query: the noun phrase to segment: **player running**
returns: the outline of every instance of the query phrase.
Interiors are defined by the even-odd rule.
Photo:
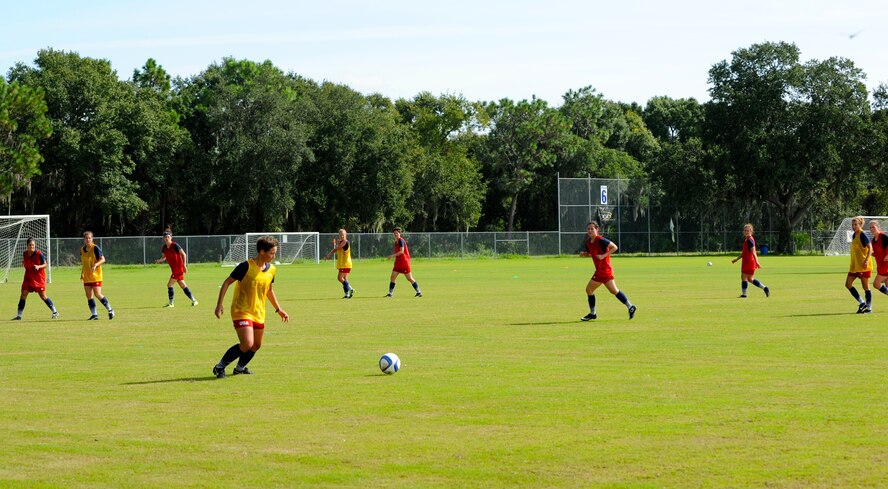
[[[342,285],[344,292],[343,299],[350,299],[354,295],[355,291],[348,282],[348,278],[352,268],[351,250],[350,243],[347,238],[347,233],[345,229],[339,229],[338,238],[333,238],[334,249],[327,253],[324,259],[329,259],[331,255],[336,254],[336,267],[338,270],[338,280]]]
[[[852,225],[853,235],[850,247],[850,267],[846,279],[845,285],[851,294],[859,303],[857,313],[871,313],[872,294],[868,283],[872,270],[872,263],[873,247],[869,239],[863,231],[864,219],[861,215],[852,219]],[[859,279],[865,292],[865,302],[860,296],[853,284],[855,279]]]
[[[92,231],[86,231],[83,235],[83,245],[80,250],[82,266],[81,278],[91,314],[88,320],[98,320],[96,304],[94,297],[98,298],[103,305],[107,309],[109,320],[114,319],[115,313],[108,300],[102,293],[102,282],[103,278],[102,265],[106,260],[100,247],[94,243],[94,237]]]
[[[757,254],[756,244],[753,235],[754,230],[753,225],[748,223],[743,228],[744,239],[742,245],[741,255],[732,260],[732,264],[741,259],[741,298],[747,298],[747,289],[750,282],[755,286],[762,289],[767,298],[770,296],[770,289],[758,280],[754,278],[755,271],[761,267]]]
[[[257,256],[239,264],[225,280],[221,286],[214,316],[221,318],[223,311],[223,301],[230,284],[237,282],[231,305],[231,317],[239,341],[227,350],[217,365],[213,367],[213,374],[218,378],[226,378],[225,367],[236,359],[240,359],[231,374],[235,375],[253,373],[246,367],[262,344],[266,319],[266,297],[284,322],[288,322],[289,316],[282,308],[278,301],[273,288],[276,269],[272,262],[276,256],[278,241],[272,237],[267,236],[257,239]]]
[[[393,234],[395,239],[394,248],[394,253],[388,256],[389,259],[395,259],[390,279],[389,291],[386,297],[392,297],[395,287],[397,278],[399,274],[405,275],[409,283],[411,283],[416,292],[414,297],[422,297],[422,293],[417,282],[412,275],[410,261],[410,255],[406,240],[402,236],[400,227],[393,228]]]
[[[21,291],[20,300],[18,304],[17,315],[11,320],[21,320],[28,295],[33,292],[36,292],[52,312],[51,319],[57,319],[59,314],[52,301],[47,295],[45,291],[46,285],[46,274],[45,270],[48,264],[42,252],[36,247],[36,243],[34,239],[29,237],[26,241],[26,250],[23,254],[22,264],[25,270]]]
[[[198,302],[193,296],[184,279],[184,276],[187,272],[187,255],[180,245],[173,241],[172,236],[171,229],[167,228],[163,234],[162,257],[156,260],[158,264],[166,261],[171,269],[171,276],[168,281],[167,285],[168,293],[168,304],[163,307],[174,308],[174,290],[173,285],[177,282],[185,294],[191,301],[193,306],[197,306]]]
[[[617,251],[617,245],[599,234],[599,224],[591,221],[587,226],[587,236],[584,241],[584,246],[579,256],[591,257],[595,266],[595,273],[586,286],[590,313],[580,319],[583,321],[589,321],[597,318],[596,309],[596,299],[594,293],[597,288],[603,284],[611,294],[615,295],[628,309],[629,319],[634,317],[637,307],[630,302],[625,294],[617,288],[613,273],[613,269],[610,262],[610,255]]]
[[[885,284],[888,279],[888,234],[882,232],[878,221],[872,220],[869,224],[869,228],[871,232],[872,238],[871,244],[876,265],[877,275],[872,284],[875,289],[884,294],[888,295],[888,285]]]

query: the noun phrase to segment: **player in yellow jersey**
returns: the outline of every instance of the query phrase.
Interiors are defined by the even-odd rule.
[[[262,344],[266,319],[266,299],[270,300],[276,312],[284,322],[288,322],[289,317],[279,303],[273,289],[273,284],[276,270],[272,262],[276,255],[278,240],[265,235],[257,240],[257,256],[239,264],[221,286],[215,312],[216,318],[221,318],[223,311],[223,300],[230,285],[237,282],[231,305],[230,313],[239,342],[228,349],[220,361],[213,369],[213,374],[218,378],[226,378],[225,367],[236,359],[240,359],[233,371],[233,375],[253,373],[246,367]]]
[[[852,219],[852,226],[853,234],[850,246],[850,266],[845,285],[851,294],[859,303],[857,313],[872,313],[872,294],[868,281],[872,272],[872,260],[873,250],[871,242],[863,231],[864,217],[858,216]],[[853,284],[855,279],[860,279],[865,295],[865,302],[860,296]]]
[[[109,302],[102,292],[103,275],[102,266],[106,260],[100,247],[94,243],[94,237],[92,231],[86,231],[83,235],[83,245],[80,250],[82,269],[80,279],[84,286],[85,293],[91,314],[89,320],[98,320],[95,298],[98,298],[103,305],[107,309],[109,319],[114,319],[115,313]]]
[[[329,259],[332,255],[336,254],[336,267],[338,270],[338,280],[342,285],[344,293],[343,299],[349,299],[354,296],[355,290],[348,282],[348,278],[352,268],[351,249],[350,243],[347,238],[347,231],[344,229],[340,229],[338,238],[333,239],[334,248],[326,254],[324,260]]]

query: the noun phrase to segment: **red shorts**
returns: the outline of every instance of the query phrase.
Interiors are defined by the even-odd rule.
[[[847,276],[857,278],[863,279],[867,279],[871,277],[871,271],[866,271],[864,272],[849,272]]]
[[[233,323],[234,328],[237,329],[246,327],[250,327],[254,329],[264,329],[264,324],[260,323],[256,323],[250,320],[246,319],[241,319],[237,320],[234,320]]]
[[[405,265],[407,266],[400,266],[402,267],[397,266],[393,268],[393,272],[404,274],[408,274],[411,273],[411,269],[409,265]]]
[[[598,282],[603,284],[608,282],[612,280],[614,280],[614,276],[611,274],[602,274],[598,272],[597,272],[593,275],[592,279],[593,281]]]
[[[184,280],[184,272],[180,273],[174,273],[171,275],[171,279],[178,281],[180,281]]]
[[[754,276],[755,273],[755,269],[751,269],[753,270],[741,270],[741,273],[745,275],[749,275],[751,279],[753,275]]]
[[[29,293],[36,293],[43,292],[45,291],[45,287],[35,287],[23,285],[21,289],[24,293],[26,291]]]
[[[86,282],[82,285],[86,286],[95,287],[100,287],[102,286],[102,282],[100,281],[96,282]]]
[[[879,266],[877,271],[877,275],[882,276],[888,276],[888,264],[887,264],[883,266]]]
[[[351,269],[352,268],[342,268],[338,269],[340,273],[350,273]]]

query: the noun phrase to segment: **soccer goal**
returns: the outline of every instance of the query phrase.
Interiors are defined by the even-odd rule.
[[[49,215],[19,215],[15,216],[0,216],[0,268],[0,282],[8,282],[12,268],[21,266],[24,253],[26,249],[26,241],[29,237],[34,239],[38,249],[42,251],[49,265],[51,253],[49,243],[50,224]],[[51,282],[51,266],[46,267],[47,282]]]
[[[309,262],[320,263],[320,240],[318,232],[289,232],[281,233],[270,232],[266,233],[248,233],[236,237],[222,263],[223,266],[235,266],[256,254],[256,240],[263,236],[271,236],[279,241],[275,264],[292,264],[296,262]]]
[[[851,224],[853,218],[844,218],[825,251],[825,256],[850,255],[850,246],[853,236],[853,232]],[[864,226],[863,230],[868,237],[872,238],[868,225],[871,220],[875,220],[879,222],[883,231],[888,231],[888,216],[864,216]]]

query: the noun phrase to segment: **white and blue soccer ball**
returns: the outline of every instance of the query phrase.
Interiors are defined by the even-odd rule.
[[[382,372],[389,375],[396,373],[400,368],[400,359],[396,354],[392,353],[386,353],[380,358],[379,363],[379,367]]]

